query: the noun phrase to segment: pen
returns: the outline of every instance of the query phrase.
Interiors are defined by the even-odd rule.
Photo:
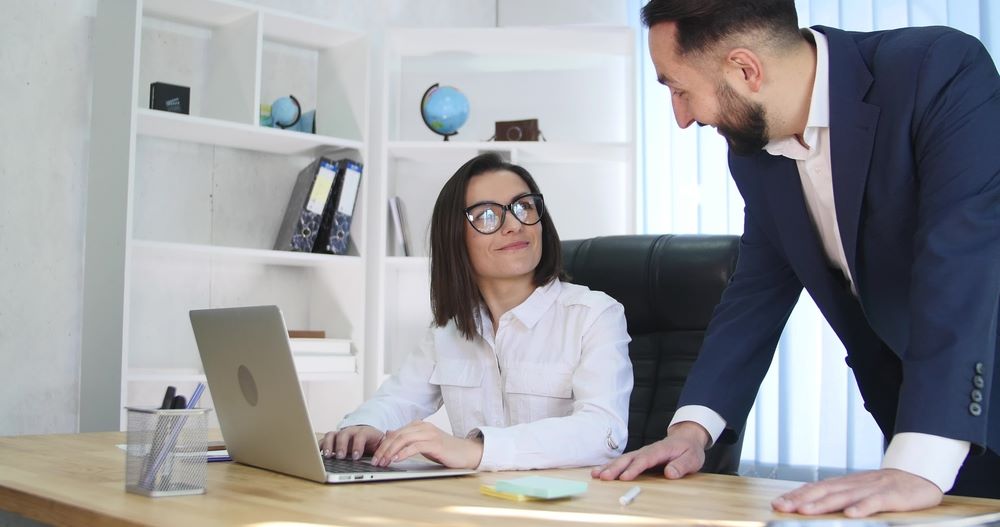
[[[635,486],[630,488],[626,493],[619,498],[619,502],[622,506],[626,506],[632,503],[635,499],[641,492],[641,488],[639,486]]]

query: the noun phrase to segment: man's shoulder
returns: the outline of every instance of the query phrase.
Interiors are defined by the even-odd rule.
[[[893,50],[902,51],[922,47],[927,47],[942,39],[946,42],[958,43],[976,43],[978,39],[959,30],[948,26],[930,26],[908,27],[884,30],[865,32],[843,30],[824,26],[814,26],[815,29],[827,35],[828,39],[839,41],[844,38],[852,40],[863,50]]]
[[[875,74],[886,69],[896,71],[902,65],[913,64],[919,67],[931,56],[942,56],[982,47],[982,43],[976,38],[954,28],[943,26],[910,27],[887,30],[867,32],[845,31],[827,27],[817,26],[827,36],[831,46],[855,45],[863,59]],[[941,52],[932,54],[933,49]]]

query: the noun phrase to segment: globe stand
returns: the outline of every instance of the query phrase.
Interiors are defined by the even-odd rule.
[[[426,90],[421,99],[420,109],[421,118],[426,126],[434,133],[442,136],[444,141],[448,141],[451,136],[457,135],[458,131],[441,131],[442,123],[429,120],[427,114],[426,110],[429,101],[433,93],[439,88],[439,84],[435,83]],[[468,104],[466,100],[464,111],[466,116],[468,111]],[[463,116],[457,126],[464,124],[465,117]],[[453,88],[445,87],[446,90],[451,90],[457,93]]]

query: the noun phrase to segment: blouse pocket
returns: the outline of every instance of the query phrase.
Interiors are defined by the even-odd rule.
[[[553,369],[552,364],[540,364],[534,367],[509,368],[506,375],[505,386],[505,393],[508,403],[511,424],[530,422],[550,417],[563,417],[571,414],[573,403],[572,370],[566,369]]]
[[[450,420],[454,433],[460,437],[464,436],[467,432],[468,423],[483,423],[482,409],[478,407],[478,402],[481,398],[481,389],[484,372],[482,365],[474,361],[449,360],[436,363],[429,380],[430,384],[438,385],[441,391],[443,402]]]

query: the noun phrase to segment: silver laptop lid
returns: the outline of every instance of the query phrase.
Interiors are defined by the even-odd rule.
[[[294,367],[283,317],[277,305],[218,309],[192,310],[190,316],[197,344],[227,449],[235,461],[320,482],[326,481],[326,473],[319,453],[317,440],[309,419],[302,390]]]
[[[317,439],[309,419],[301,386],[294,365],[283,317],[277,305],[190,311],[190,318],[209,387],[229,454],[238,462],[319,482],[336,483],[462,475],[476,472],[469,469],[449,469],[437,464],[407,459],[393,464],[394,472],[368,471],[328,474],[319,452]]]

